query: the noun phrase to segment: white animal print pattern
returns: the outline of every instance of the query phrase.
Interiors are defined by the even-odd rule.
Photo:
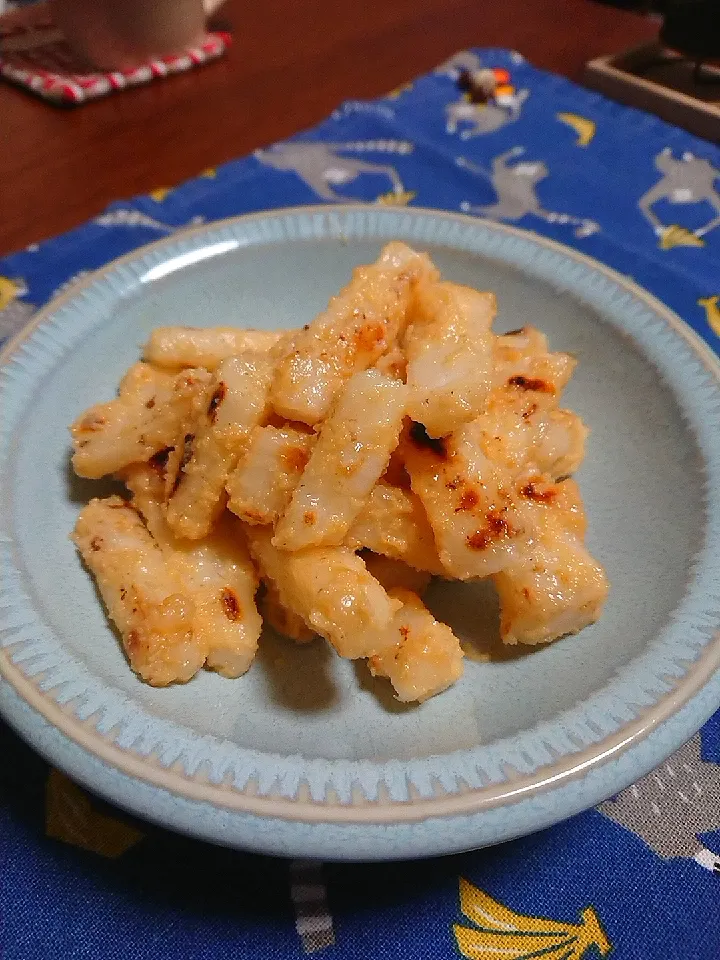
[[[598,806],[599,812],[634,834],[662,859],[690,858],[705,869],[720,874],[720,856],[707,848],[699,838],[701,834],[720,830],[720,766],[703,759],[701,755],[701,738],[699,732],[662,765],[620,794]]]
[[[657,235],[662,238],[671,230],[685,230],[679,225],[663,224],[652,208],[661,200],[665,200],[672,204],[683,205],[705,202],[716,212],[702,227],[693,231],[684,231],[698,240],[700,246],[703,237],[720,225],[720,194],[714,184],[720,177],[720,170],[716,169],[709,161],[695,156],[689,152],[685,152],[679,160],[675,158],[670,148],[665,148],[655,158],[655,166],[662,175],[661,179],[642,196],[638,202],[638,207]],[[666,247],[677,245],[676,242],[662,245]]]
[[[521,89],[516,91],[499,95],[486,103],[474,103],[463,96],[446,106],[446,130],[450,135],[458,132],[460,125],[465,126],[459,133],[460,139],[467,140],[479,135],[492,133],[520,119],[523,106],[530,94],[529,89]]]
[[[346,202],[353,199],[336,191],[334,187],[353,183],[363,174],[379,175],[387,178],[393,194],[402,195],[405,190],[402,181],[394,166],[346,155],[350,153],[368,153],[406,155],[412,152],[413,145],[406,141],[384,140],[340,143],[310,142],[281,143],[268,150],[259,150],[254,153],[255,158],[265,165],[280,171],[293,171],[321,199],[327,201]]]
[[[599,231],[599,225],[592,220],[546,210],[541,204],[536,192],[537,185],[548,176],[550,171],[543,161],[523,161],[513,164],[508,162],[524,155],[524,148],[518,146],[494,158],[490,171],[462,157],[455,158],[457,165],[483,178],[491,184],[497,195],[497,200],[494,204],[482,206],[475,205],[468,201],[461,202],[460,207],[463,212],[498,220],[516,221],[526,216],[531,215],[552,224],[566,224],[574,227],[575,236],[579,238],[587,237]]]

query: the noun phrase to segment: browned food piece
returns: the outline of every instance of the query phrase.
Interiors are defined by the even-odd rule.
[[[185,453],[179,469],[176,487],[168,503],[167,520],[176,535],[197,540],[206,536],[225,506],[225,485],[248,441],[251,430],[264,420],[268,411],[267,395],[273,367],[267,357],[255,354],[244,354],[222,361],[216,372],[207,406],[199,415],[189,435],[185,436]]]
[[[339,545],[367,501],[373,487],[386,468],[392,451],[396,447],[405,413],[407,389],[400,381],[385,376],[374,368],[354,375],[340,392],[333,410],[323,424],[300,481],[276,529],[273,543],[284,549],[296,550],[311,546]]]
[[[514,394],[518,404],[535,404],[555,407],[576,366],[576,361],[570,354],[549,351],[547,340],[543,334],[531,327],[526,327],[521,330],[493,338],[493,392],[509,390]]]
[[[117,399],[88,408],[71,426],[74,451],[72,461],[75,472],[80,476],[96,479],[120,470],[129,464],[145,461],[160,451],[176,446],[184,423],[191,419],[202,405],[211,377],[205,370],[188,370],[174,376],[157,370],[145,363],[137,363],[127,372],[120,385]]]
[[[275,588],[270,583],[266,588],[260,604],[263,620],[279,633],[291,639],[300,644],[310,642],[317,637],[317,633],[308,627],[305,621],[297,614],[293,612],[283,605]]]
[[[493,577],[500,601],[502,641],[507,644],[539,644],[581,630],[599,617],[608,591],[608,583],[603,568],[592,558],[579,537],[563,523],[562,518],[546,511],[536,524],[538,532],[516,563],[510,565]],[[543,506],[535,506],[535,512],[543,511]]]
[[[482,413],[491,387],[493,338],[490,328],[496,312],[495,294],[481,292],[449,282],[425,282],[417,285],[413,306],[412,320],[405,334],[405,349],[407,357],[408,413],[415,420],[423,424],[431,437],[445,436]]]
[[[398,603],[391,600],[380,584],[368,572],[362,559],[345,547],[310,548],[296,553],[285,552],[272,545],[272,530],[257,526],[247,528],[248,541],[263,578],[273,586],[282,605],[290,612],[302,618],[309,627],[328,640],[341,656],[353,659],[370,656],[381,651],[389,641],[386,632]]]
[[[417,570],[442,575],[446,572],[439,558],[432,529],[420,499],[411,491],[380,481],[372,490],[368,501],[348,533],[345,542],[352,550],[367,549],[405,563]]]
[[[344,382],[354,374],[374,365],[383,354],[392,351],[407,322],[407,314],[414,283],[421,278],[435,278],[437,273],[426,255],[417,253],[401,242],[387,244],[376,264],[356,268],[350,282],[313,321],[294,336],[292,347],[278,365],[271,390],[271,401],[276,412],[285,418],[313,425],[324,419]]]
[[[431,439],[420,424],[414,424],[403,441],[403,452],[413,491],[421,500],[433,531],[442,565],[450,576],[463,580],[491,575],[502,569],[518,555],[518,548],[532,532],[527,511],[515,488],[512,474],[502,466],[491,461],[483,454],[475,422],[443,439]]]
[[[584,505],[577,482],[572,477],[555,482],[551,475],[539,473],[533,469],[529,469],[518,478],[516,485],[521,497],[538,508],[534,517],[539,525],[545,522],[544,516],[549,516],[551,524],[555,522],[554,517],[572,534],[583,540],[586,532],[587,522]]]
[[[388,677],[400,702],[422,701],[446,689],[459,679],[463,671],[463,654],[459,641],[448,626],[436,621],[417,595],[410,590],[398,588],[389,592],[392,598],[401,602],[402,606],[395,614],[388,632],[394,639],[394,643],[388,646],[385,651],[370,658],[369,667],[374,675]]]
[[[588,430],[577,415],[567,410],[539,408],[535,410],[532,405],[524,412],[520,412],[515,404],[502,402],[496,398],[486,412],[477,418],[474,427],[482,451],[489,460],[502,466],[514,474],[530,465],[534,466],[539,472],[547,473],[557,479],[573,474],[583,461]]]
[[[274,524],[286,508],[307,464],[316,436],[289,426],[277,427],[269,425],[255,428],[251,433],[247,449],[228,479],[226,487],[229,497],[228,508],[242,520],[251,524]]]
[[[407,589],[421,597],[431,581],[432,575],[428,572],[417,570],[401,560],[395,559],[368,551],[363,551],[361,555],[368,571],[384,588],[388,593],[394,589],[401,588]]]
[[[250,351],[258,353],[269,352],[286,336],[286,331],[259,330],[228,327],[199,328],[195,327],[170,326],[157,328],[153,330],[143,352],[146,361],[164,369],[176,370],[188,367],[202,367],[213,372],[226,358]]]
[[[135,509],[118,496],[103,500],[93,499],[83,508],[76,523],[73,539],[90,571],[94,576],[109,615],[119,630],[131,667],[142,679],[155,686],[187,681],[203,666],[206,652],[193,633],[194,604],[170,569],[158,544],[154,541]]]
[[[227,677],[236,677],[246,672],[256,655],[262,622],[255,603],[258,578],[248,552],[241,525],[230,514],[223,514],[207,538],[197,542],[176,538],[166,521],[162,478],[147,465],[137,465],[126,472],[125,481],[133,496],[133,504],[142,514],[153,537],[162,549],[168,567],[175,575],[194,605],[192,625],[196,640],[205,651],[207,667]]]

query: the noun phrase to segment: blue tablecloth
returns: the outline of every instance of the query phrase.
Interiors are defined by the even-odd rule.
[[[217,849],[129,821],[49,768],[0,722],[0,957],[7,960],[93,958],[293,958],[316,952],[331,960],[452,958],[574,960],[609,953],[630,960],[717,960],[720,956],[720,713],[664,766],[614,800],[539,834],[481,852],[421,863],[366,866],[291,864]],[[720,150],[646,114],[622,107],[530,65],[513,51],[465,51],[430,73],[374,102],[347,101],[318,127],[275,147],[206,172],[186,184],[111,205],[102,215],[73,231],[0,260],[0,342],[61,289],[119,255],[190,224],[271,207],[339,200],[422,205],[494,217],[550,236],[631,275],[672,307],[717,350],[720,343]],[[480,66],[508,69],[511,78],[488,105],[472,104],[457,87],[459,68]]]

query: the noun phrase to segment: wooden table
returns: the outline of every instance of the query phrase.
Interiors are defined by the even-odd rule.
[[[467,46],[502,46],[517,49],[536,65],[579,80],[585,61],[651,39],[657,32],[657,23],[586,0],[364,0],[363,4],[326,0],[229,0],[219,13],[234,29],[235,43],[227,57],[195,71],[70,110],[57,109],[3,83],[0,87],[0,255],[68,229],[101,211],[110,201],[170,185],[320,121],[343,99],[376,97]]]

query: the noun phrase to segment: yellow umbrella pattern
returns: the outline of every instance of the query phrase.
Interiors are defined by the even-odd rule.
[[[416,196],[416,191],[399,190],[397,191],[390,191],[379,195],[375,202],[381,205],[390,206],[404,206],[409,204]]]
[[[23,296],[27,291],[26,286],[22,280],[15,279],[8,277],[0,276],[0,311],[9,307],[19,296]]]
[[[385,95],[385,99],[390,99],[392,100],[397,99],[404,93],[411,90],[413,88],[413,84],[409,82],[406,82],[394,88]]]
[[[29,321],[36,309],[35,305],[24,299],[28,293],[28,288],[24,280],[0,275],[0,340],[11,337]]]
[[[576,113],[561,112],[557,114],[557,119],[570,127],[577,133],[578,137],[575,145],[582,146],[587,146],[592,140],[596,131],[596,126],[595,122]]]
[[[715,334],[720,337],[720,295],[716,295],[702,298],[697,301],[699,306],[705,309],[707,321],[709,325]]]
[[[47,836],[111,859],[117,859],[143,839],[143,834],[133,827],[98,809],[89,795],[58,770],[51,770],[47,779],[46,792],[45,827]]]
[[[602,957],[608,956],[612,947],[593,908],[588,906],[581,913],[581,922],[577,924],[559,922],[543,917],[527,916],[514,912],[461,877],[459,883],[461,911],[475,926],[453,925],[458,949],[463,956],[473,960],[529,960],[536,957],[545,960],[580,960],[593,945]]]

